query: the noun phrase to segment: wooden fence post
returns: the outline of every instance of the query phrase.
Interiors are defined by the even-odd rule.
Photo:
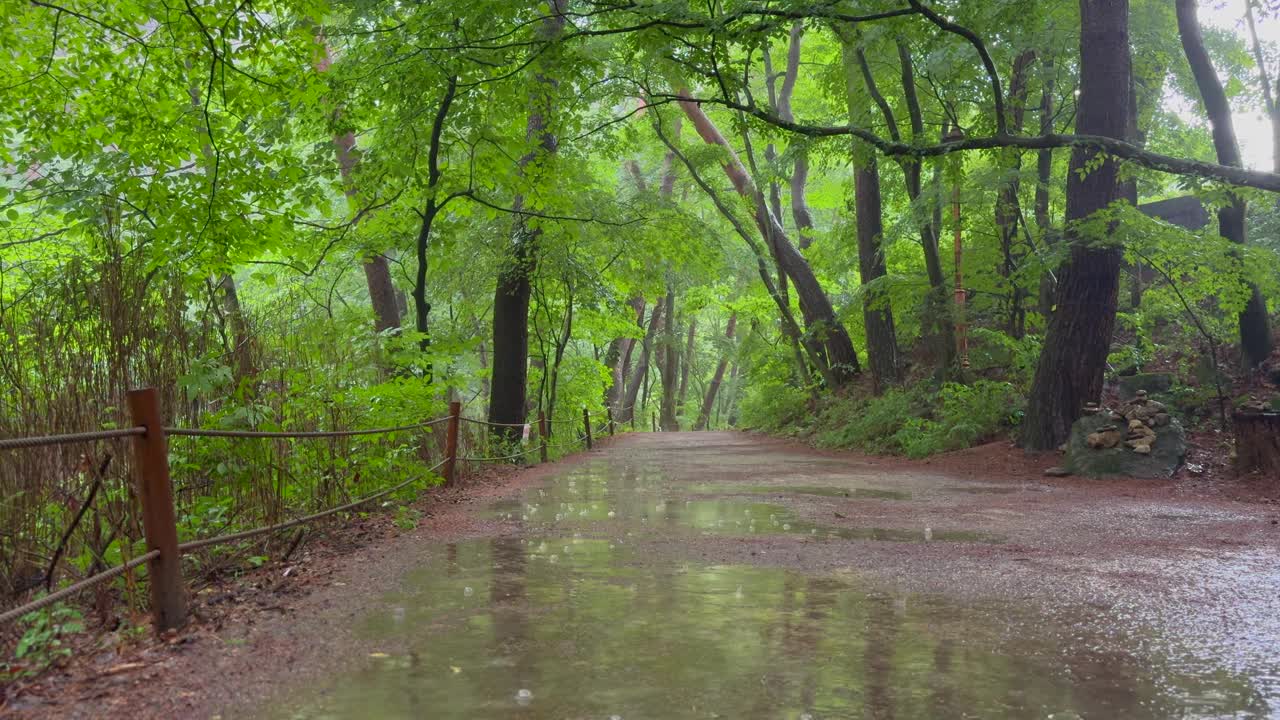
[[[651,424],[652,432],[658,432],[657,418],[655,413],[651,413]]]
[[[540,448],[540,458],[542,463],[548,462],[548,443],[547,441],[548,435],[547,431],[548,427],[544,410],[539,410],[538,417]]]
[[[612,410],[610,406],[606,406],[606,411],[609,435],[612,437],[615,433],[615,425]]]
[[[445,485],[452,485],[456,479],[456,463],[458,451],[458,437],[460,421],[461,405],[460,401],[452,401],[449,406],[449,420],[447,425],[444,473]]]
[[[155,629],[160,632],[181,627],[186,621],[186,600],[182,583],[175,510],[169,470],[167,443],[161,415],[158,390],[152,387],[128,391],[127,397],[133,424],[145,428],[145,434],[134,436],[134,471],[138,495],[141,501],[143,527],[148,551],[158,550],[160,555],[148,563],[151,605]]]
[[[593,445],[592,432],[589,413],[588,409],[584,406],[583,411],[583,418],[585,433],[586,449],[591,450]]]

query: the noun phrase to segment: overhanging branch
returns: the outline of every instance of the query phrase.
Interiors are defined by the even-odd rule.
[[[768,111],[722,98],[690,98],[693,103],[714,104],[741,111],[778,128],[809,137],[829,137],[854,136],[875,147],[884,155],[892,158],[911,157],[920,158],[941,156],[955,152],[1009,148],[1036,150],[1085,146],[1159,172],[1204,178],[1239,187],[1247,187],[1280,193],[1280,174],[1245,169],[1166,155],[1149,151],[1125,141],[1105,136],[1070,134],[1051,134],[1036,136],[1013,135],[1006,133],[927,145],[915,145],[886,139],[865,128],[849,126],[824,126],[788,121]],[[678,95],[651,94],[651,97],[682,100]]]

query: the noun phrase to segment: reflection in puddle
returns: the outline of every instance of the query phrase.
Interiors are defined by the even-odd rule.
[[[269,717],[346,718],[657,718],[1048,717],[1151,718],[1209,716],[1238,711],[1265,714],[1266,706],[1243,678],[1221,671],[1181,674],[1116,649],[1117,638],[1087,618],[1054,627],[1018,608],[965,606],[933,597],[872,593],[843,579],[806,576],[786,570],[739,566],[651,565],[619,543],[578,538],[504,539],[460,543],[408,577],[402,592],[388,599],[388,610],[365,620],[362,633],[397,650],[370,660],[320,692]]]
[[[878,488],[858,487],[847,488],[837,487],[793,486],[751,486],[741,487],[727,485],[723,486],[702,486],[694,489],[698,492],[737,494],[807,495],[822,497],[889,500],[911,500],[911,492]]]
[[[522,534],[434,547],[378,612],[357,621],[357,629],[378,649],[375,656],[353,658],[349,668],[331,680],[297,693],[264,713],[268,718],[512,718],[556,720],[567,718],[811,718],[1154,718],[1263,717],[1269,714],[1267,671],[1175,657],[1145,624],[1091,609],[1072,615],[1009,602],[973,604],[930,595],[892,594],[874,590],[849,576],[817,576],[781,568],[703,564],[632,545],[631,534],[651,533],[693,550],[703,535],[797,534],[825,542],[845,540],[999,542],[1001,538],[977,533],[898,529],[826,527],[805,522],[781,505],[749,501],[756,488],[729,490],[749,497],[706,497],[707,485],[680,486],[638,464],[596,462],[580,466],[517,500],[496,505],[492,511]],[[769,493],[835,489],[815,488],[759,488]]]
[[[651,504],[634,504],[602,502],[506,502],[495,505],[494,516],[506,520],[518,520],[527,525],[564,527],[577,526],[600,521],[617,521],[625,523],[639,523],[639,527],[690,528],[707,534],[730,535],[769,535],[796,534],[822,540],[861,540],[895,542],[964,542],[1003,543],[1001,536],[973,531],[941,531],[926,527],[915,529],[869,527],[840,527],[819,525],[799,519],[788,509],[779,505],[728,499],[673,500],[657,499]]]

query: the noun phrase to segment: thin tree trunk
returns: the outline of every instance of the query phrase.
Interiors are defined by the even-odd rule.
[[[706,430],[712,409],[715,405],[716,398],[724,378],[725,372],[732,354],[727,347],[719,361],[706,392],[698,418],[693,429],[697,431]],[[726,327],[726,338],[730,343],[734,338],[737,323],[736,312],[731,314]]]
[[[682,411],[686,401],[689,381],[694,355],[697,320],[696,316],[691,316],[689,320],[686,345],[680,364],[680,383],[677,401],[677,412]]]
[[[421,223],[415,244],[416,266],[413,294],[415,314],[415,328],[419,335],[419,348],[424,351],[430,346],[430,333],[429,320],[431,305],[427,299],[428,252],[433,224],[445,204],[437,195],[443,175],[439,160],[442,147],[444,127],[457,89],[457,77],[451,76],[443,93],[434,118],[428,148],[428,170],[425,207],[421,214]],[[428,369],[428,380],[432,373]]]
[[[493,318],[494,335],[493,352],[492,393],[488,416],[489,422],[509,425],[498,432],[512,442],[520,436],[520,425],[527,415],[528,327],[531,283],[541,231],[540,226],[530,225],[522,214],[515,223],[512,254],[499,274],[495,295]],[[532,104],[526,124],[526,139],[537,141],[537,146],[519,160],[519,167],[523,173],[537,157],[554,155],[559,143],[549,125],[558,82],[549,72],[553,59],[545,54],[536,64],[531,100]],[[549,10],[536,33],[539,41],[550,44],[561,35],[566,22],[564,12],[569,0],[550,0]],[[518,212],[524,208],[525,198],[518,194],[513,205]]]
[[[882,247],[883,227],[883,210],[877,157],[873,150],[860,141],[854,140],[851,149],[851,159],[854,166],[854,198],[860,278],[863,286],[863,313],[867,344],[868,363],[873,379],[874,391],[878,394],[898,380],[898,362],[895,324],[887,293],[875,286],[887,276],[887,269]],[[864,54],[854,43],[856,39],[841,34],[841,47],[846,83],[846,99],[849,122],[856,126],[869,126],[870,113],[866,108],[866,99],[870,98],[880,107],[894,136],[899,134],[891,110],[879,91]],[[859,77],[866,94],[859,91]]]
[[[1121,251],[1092,237],[1081,236],[1074,225],[1107,207],[1121,196],[1118,162],[1086,147],[1074,148],[1068,177],[1066,217],[1071,254],[1061,271],[1055,297],[1056,309],[1049,324],[1030,394],[1023,431],[1023,443],[1033,449],[1052,449],[1064,441],[1086,402],[1099,402],[1116,317]],[[1128,94],[1130,67],[1127,0],[1080,0],[1081,26],[1080,92],[1076,132],[1124,138],[1129,128],[1129,102],[1115,102]]]
[[[1243,167],[1231,115],[1230,105],[1204,45],[1195,0],[1176,0],[1176,11],[1181,42],[1195,78],[1203,104],[1211,124],[1214,144],[1219,164],[1231,167]],[[1247,282],[1249,297],[1238,318],[1239,333],[1243,357],[1248,367],[1255,367],[1269,356],[1273,347],[1265,301],[1255,283]],[[1242,245],[1246,243],[1245,203],[1242,197],[1232,193],[1230,203],[1218,211],[1219,234],[1233,243]]]
[[[623,413],[623,400],[626,396],[628,382],[636,342],[634,338],[627,337],[620,340],[622,344],[620,361],[613,369],[613,396],[611,402],[619,422],[624,422],[630,418],[630,412]],[[643,331],[644,325],[645,299],[640,296],[631,299],[629,304],[636,314],[636,324]]]
[[[660,427],[665,432],[679,431],[679,424],[675,412],[676,399],[678,390],[678,367],[680,354],[677,345],[678,331],[675,313],[675,287],[669,283],[666,299],[667,313],[662,344],[662,395],[660,409]]]
[[[619,417],[619,422],[628,422],[634,418],[635,408],[640,389],[647,377],[651,354],[653,350],[656,338],[656,334],[661,324],[664,311],[664,302],[660,299],[653,309],[645,335],[641,343],[640,355],[631,380],[627,386]]]
[[[1034,199],[1034,215],[1040,238],[1046,248],[1056,243],[1050,216],[1050,184],[1052,180],[1053,150],[1045,148],[1037,152],[1037,182]],[[1054,61],[1051,56],[1046,56],[1042,63],[1042,91],[1038,115],[1041,136],[1053,134],[1056,128],[1053,113],[1053,96],[1056,73]],[[1041,274],[1039,289],[1039,312],[1046,322],[1052,316],[1054,291],[1056,282],[1055,271],[1047,270]]]
[[[1025,331],[1025,312],[1024,301],[1028,295],[1027,291],[1017,283],[1016,273],[1026,252],[1018,251],[1019,221],[1021,214],[1019,203],[1020,175],[1022,164],[1021,151],[1011,149],[1007,151],[1007,161],[1002,168],[1009,174],[999,189],[995,206],[995,222],[1000,244],[1002,257],[998,272],[1007,287],[1006,332],[1014,338],[1021,338]],[[1035,58],[1035,51],[1025,50],[1016,56],[1013,65],[1006,103],[1008,130],[1019,135],[1023,130],[1027,89],[1027,76]]]
[[[930,288],[923,304],[922,332],[929,355],[945,370],[951,368],[955,359],[955,343],[950,300],[939,249],[939,235],[941,226],[940,203],[936,191],[934,205],[919,223],[923,257]],[[912,133],[912,142],[922,142],[924,135],[923,116],[918,98],[911,51],[900,38],[897,43],[901,76]],[[904,175],[907,194],[917,213],[922,190],[922,167],[920,161],[907,159],[900,162]],[[934,186],[940,186],[939,173],[940,161],[935,161]],[[886,122],[892,122],[892,116],[886,116]]]

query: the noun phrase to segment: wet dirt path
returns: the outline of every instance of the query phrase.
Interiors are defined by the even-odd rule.
[[[1280,714],[1280,562],[1273,509],[1226,501],[1181,499],[1151,484],[962,479],[872,460],[829,456],[739,434],[629,435],[505,499],[477,506],[421,546],[417,560],[368,606],[348,618],[354,642],[332,659],[333,667],[226,715],[266,718],[1071,718],[1268,717]]]
[[[415,531],[393,531],[326,565],[304,562],[245,580],[279,587],[246,611],[200,619],[179,637],[126,655],[107,650],[81,663],[90,676],[21,698],[5,708],[22,718],[468,718],[573,719],[768,718],[1280,718],[1280,516],[1275,505],[1234,501],[1181,484],[1041,478],[1036,462],[1009,462],[1016,452],[993,445],[987,455],[949,455],[929,464],[816,451],[788,442],[735,433],[629,434],[568,460],[434,494],[420,505],[426,516]]]

